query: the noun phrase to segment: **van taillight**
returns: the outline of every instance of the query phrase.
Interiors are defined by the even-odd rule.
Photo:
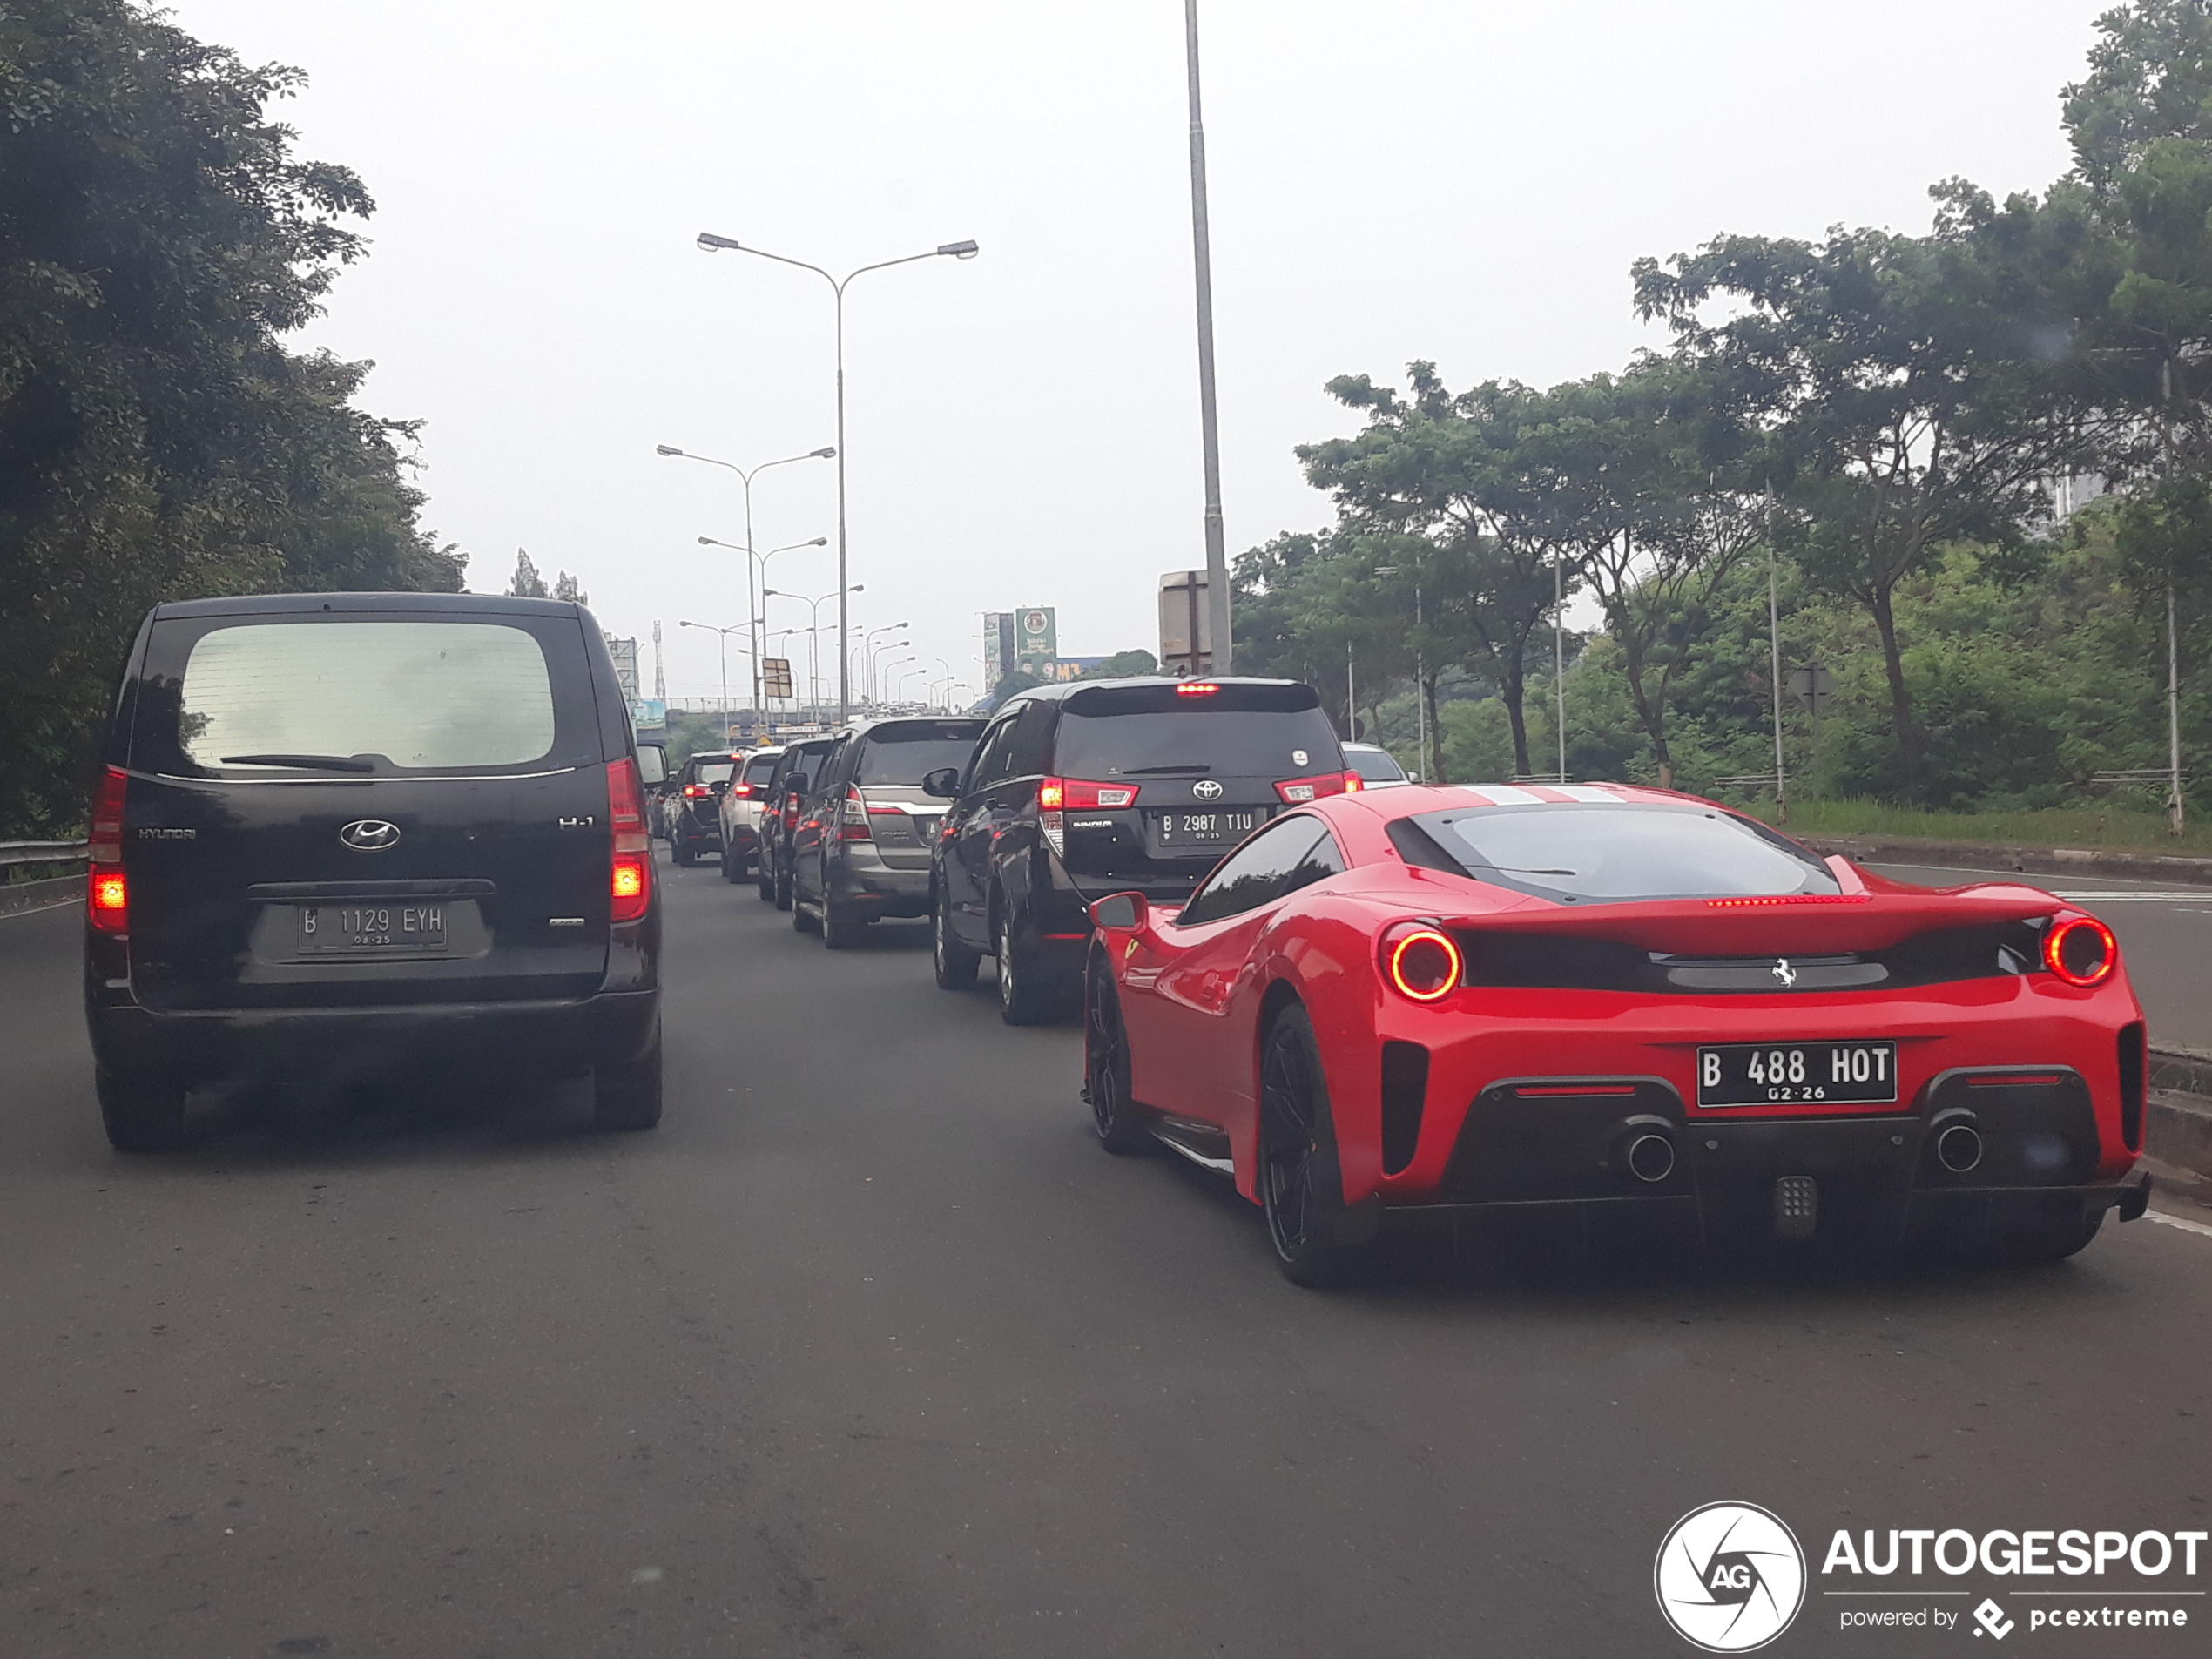
[[[1347,770],[1342,772],[1303,779],[1278,781],[1274,786],[1281,799],[1286,803],[1301,804],[1323,797],[1357,792],[1364,787],[1364,780],[1357,772]]]
[[[625,756],[608,766],[608,808],[611,828],[610,921],[635,921],[644,916],[650,905],[651,888],[651,841],[644,815],[638,772],[635,759]]]
[[[1042,811],[1119,809],[1132,806],[1139,795],[1141,786],[1048,777],[1040,781],[1037,804]]]
[[[91,925],[98,930],[117,934],[128,932],[128,885],[122,866],[124,813],[129,778],[119,767],[106,768],[96,790],[91,809],[88,854],[87,907]]]
[[[856,786],[848,786],[839,821],[839,840],[845,841],[867,841],[873,840],[867,823],[869,809],[864,797]]]

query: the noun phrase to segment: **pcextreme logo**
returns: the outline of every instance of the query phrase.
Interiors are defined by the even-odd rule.
[[[1654,1592],[1664,1617],[1677,1634],[1703,1650],[1726,1654],[1746,1653],[1765,1646],[1787,1630],[1804,1602],[1807,1576],[1804,1557],[1793,1533],[1777,1515],[1756,1505],[1726,1501],[1705,1505],[1677,1520],[1661,1544],[1654,1566]]]

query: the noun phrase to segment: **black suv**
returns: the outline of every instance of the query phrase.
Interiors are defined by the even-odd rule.
[[[929,792],[952,800],[934,850],[931,897],[937,983],[948,990],[973,986],[981,954],[997,956],[1001,1015],[1011,1024],[1038,1023],[1071,1012],[1080,996],[1090,901],[1114,892],[1140,890],[1154,901],[1178,907],[1224,853],[1285,807],[1360,786],[1311,686],[1285,680],[1123,679],[1039,687],[1021,694],[995,713],[965,772],[948,771],[926,780]]]
[[[722,751],[694,753],[688,757],[672,781],[664,806],[664,833],[676,864],[691,867],[704,853],[722,854],[719,814],[720,798],[744,759],[740,754]]]
[[[857,941],[861,927],[881,918],[927,916],[930,910],[931,851],[943,809],[922,787],[927,775],[965,765],[986,722],[977,718],[898,717],[860,724],[844,734],[815,779],[795,829],[790,858],[795,930],[819,930],[828,948],[846,948]]]
[[[773,902],[779,910],[790,911],[793,901],[790,852],[813,780],[838,745],[835,738],[809,738],[789,745],[779,755],[763,795],[759,846],[757,851],[758,890],[762,900]]]
[[[91,816],[84,990],[99,1101],[110,1139],[120,1150],[159,1150],[181,1139],[187,1089],[225,1075],[280,1082],[313,1071],[373,1075],[401,1067],[595,1073],[597,1116],[604,1128],[649,1128],[660,1116],[659,922],[641,787],[665,770],[663,752],[649,748],[643,776],[623,694],[597,624],[574,603],[459,595],[346,593],[217,599],[158,605],[141,624],[122,678]]]

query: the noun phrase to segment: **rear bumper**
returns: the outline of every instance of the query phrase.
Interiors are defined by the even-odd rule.
[[[484,1067],[507,1071],[562,1072],[633,1060],[644,1051],[658,1025],[660,993],[657,989],[601,994],[577,1000],[407,1005],[367,1008],[155,1012],[136,1005],[91,1008],[87,1015],[96,1060],[104,1069],[125,1075],[151,1073],[194,1082],[239,1073],[281,1076],[334,1069],[368,1074],[398,1072],[419,1066]]]
[[[840,920],[869,920],[894,917],[923,917],[930,913],[931,872],[927,866],[915,869],[894,868],[885,865],[878,855],[865,854],[857,858],[849,853],[833,861],[828,873],[829,901],[840,914]]]

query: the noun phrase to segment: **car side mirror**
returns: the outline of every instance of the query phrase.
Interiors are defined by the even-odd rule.
[[[934,770],[924,776],[921,786],[924,793],[937,799],[954,799],[958,798],[960,791],[960,770],[953,766]]]
[[[1095,926],[1102,931],[1133,932],[1143,927],[1149,919],[1150,907],[1146,898],[1140,893],[1128,892],[1109,895],[1096,901],[1090,907],[1090,917]]]
[[[709,786],[715,795],[719,796],[725,794],[729,786],[728,780],[712,782]]]
[[[640,743],[636,746],[641,786],[650,788],[664,784],[670,776],[667,752],[664,745],[656,743]]]

